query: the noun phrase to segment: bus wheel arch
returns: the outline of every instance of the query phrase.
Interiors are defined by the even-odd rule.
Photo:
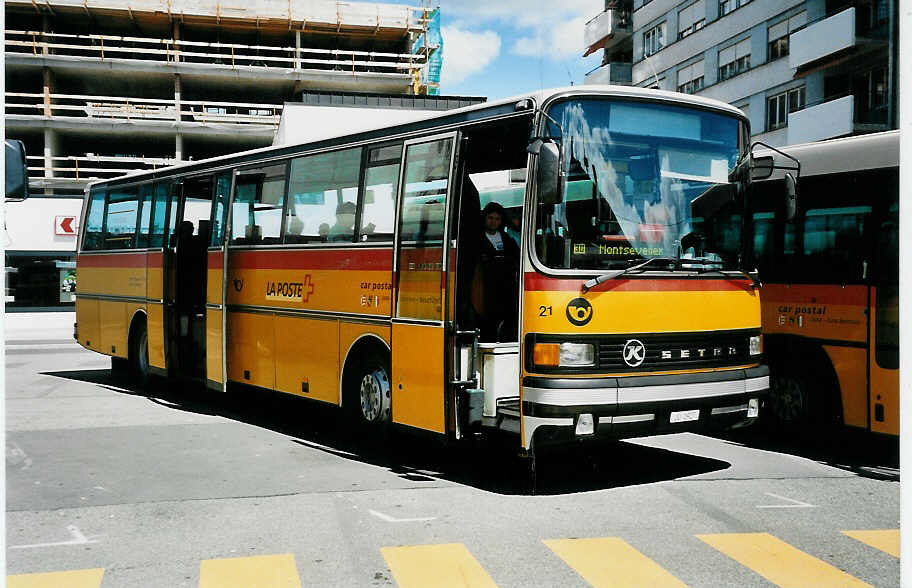
[[[768,342],[767,349],[776,350],[769,353],[770,379],[769,415],[776,425],[785,427],[798,426],[805,424],[829,426],[841,424],[843,420],[842,396],[838,378],[830,357],[821,345],[792,337],[781,337]]]
[[[385,427],[391,420],[392,405],[391,354],[388,344],[381,337],[371,334],[365,334],[354,341],[348,349],[343,366],[341,381],[341,408],[360,424],[375,427]]]
[[[149,366],[147,316],[144,310],[140,309],[135,311],[131,320],[128,335],[128,360],[131,374],[135,382],[140,388],[145,387],[149,380],[150,370]]]

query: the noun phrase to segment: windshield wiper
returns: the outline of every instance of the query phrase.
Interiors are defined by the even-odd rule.
[[[606,281],[617,278],[629,272],[637,270],[657,261],[662,261],[674,264],[678,264],[681,260],[676,257],[652,257],[638,264],[622,269],[612,271],[599,276],[584,282],[581,288],[583,293],[587,292],[592,288]]]
[[[755,270],[751,272],[750,272],[740,268],[727,271],[737,272],[752,282],[752,287],[757,288],[761,287],[762,283],[759,279],[759,272]],[[721,268],[707,268],[698,270],[700,274],[712,272],[718,273],[722,275],[728,275]]]

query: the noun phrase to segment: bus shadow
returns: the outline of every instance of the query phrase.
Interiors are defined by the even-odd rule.
[[[853,472],[860,476],[882,480],[899,481],[899,442],[897,438],[892,438],[854,429],[808,429],[804,431],[777,431],[759,422],[756,426],[714,434],[716,438],[732,443],[766,451],[781,453],[812,460],[825,465]]]
[[[496,439],[482,444],[447,446],[438,441],[395,430],[382,436],[354,434],[344,420],[344,414],[336,408],[279,393],[244,388],[232,389],[226,394],[205,391],[178,383],[155,380],[142,391],[127,378],[106,369],[45,372],[41,374],[94,384],[116,393],[138,396],[170,409],[221,417],[271,430],[291,437],[292,443],[341,458],[385,468],[402,479],[417,482],[444,480],[499,494],[559,495],[654,483],[726,469],[731,464],[719,460],[625,442],[594,444],[544,451],[537,457],[533,484],[529,460],[518,456],[518,444],[515,438]]]

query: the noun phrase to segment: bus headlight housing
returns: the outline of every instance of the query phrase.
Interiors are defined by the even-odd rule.
[[[752,356],[761,355],[763,352],[763,342],[762,335],[757,335],[749,337],[749,355]]]
[[[547,367],[590,367],[595,365],[595,345],[591,343],[566,343],[535,343],[533,351],[533,360],[536,365]]]

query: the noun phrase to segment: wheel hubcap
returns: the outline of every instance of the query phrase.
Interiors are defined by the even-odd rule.
[[[376,369],[364,375],[361,382],[360,389],[360,402],[362,415],[365,420],[372,423],[382,420],[389,392],[389,388],[388,379],[384,370],[380,369]]]
[[[778,421],[788,423],[797,421],[804,409],[804,394],[801,386],[794,378],[788,377],[776,378],[772,391],[773,408]]]

